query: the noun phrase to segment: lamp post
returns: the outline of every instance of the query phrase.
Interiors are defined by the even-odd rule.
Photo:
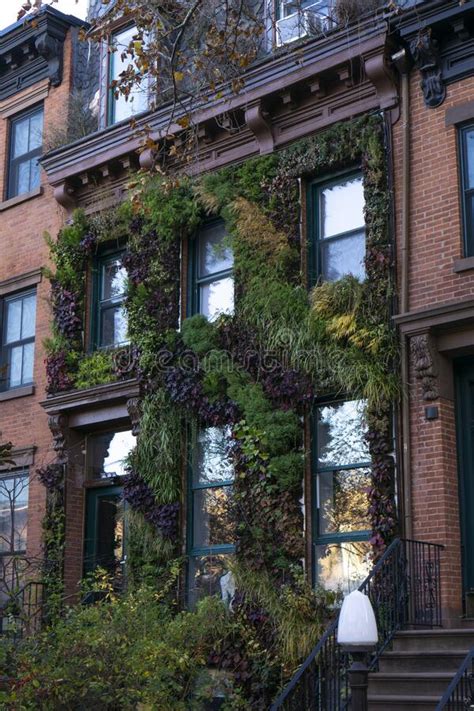
[[[368,679],[367,654],[374,649],[378,641],[378,632],[374,612],[369,598],[357,589],[345,597],[341,610],[338,624],[337,641],[343,651],[350,653],[353,661],[348,673],[351,692],[351,711],[367,711],[368,707],[367,698]]]

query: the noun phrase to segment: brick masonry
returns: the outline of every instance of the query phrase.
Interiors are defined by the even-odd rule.
[[[46,398],[45,390],[46,380],[44,361],[45,357],[43,341],[49,335],[50,309],[48,301],[49,293],[49,281],[43,277],[37,288],[36,333],[35,339],[34,378],[35,392],[31,395],[0,401],[0,429],[3,441],[12,441],[15,448],[36,446],[34,462],[30,469],[27,557],[36,558],[41,554],[42,522],[45,503],[45,490],[35,474],[36,469],[54,460],[55,456],[47,416],[39,403]],[[64,222],[63,210],[56,201],[43,173],[41,179],[43,193],[3,210],[0,214],[0,282],[48,266],[48,249],[44,239],[45,230],[54,236]],[[64,47],[64,71],[62,84],[56,88],[50,87],[48,95],[44,102],[44,119],[45,133],[65,119],[72,71],[71,62],[71,43],[68,35]],[[2,118],[0,122],[0,195],[4,195],[7,175],[9,118]],[[34,91],[35,85],[19,93],[17,97],[18,103]]]
[[[445,113],[448,108],[466,103],[474,97],[474,77],[448,85],[446,101],[436,109],[425,108],[418,73],[414,72],[411,77],[410,94],[410,245],[409,268],[409,310],[426,309],[448,302],[466,300],[474,297],[474,269],[457,273],[453,270],[453,262],[463,257],[456,127],[445,125]],[[459,619],[462,609],[461,552],[454,397],[452,390],[435,402],[439,409],[439,419],[427,421],[423,410],[428,403],[422,399],[421,389],[411,370],[408,386],[410,398],[411,465],[413,533],[415,538],[444,544],[442,594],[444,610],[453,620]],[[396,233],[398,265],[401,255],[402,120],[393,127],[393,139]],[[453,379],[452,359],[447,358],[448,381]]]

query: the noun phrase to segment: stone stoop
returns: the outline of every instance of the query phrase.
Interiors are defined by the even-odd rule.
[[[368,711],[435,711],[437,705],[470,648],[474,645],[474,629],[465,629],[411,630],[397,632],[390,649],[384,652],[379,661],[379,671],[369,673]]]

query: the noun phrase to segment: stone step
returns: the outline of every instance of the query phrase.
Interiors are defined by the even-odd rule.
[[[464,655],[474,644],[474,630],[470,629],[437,629],[435,630],[425,629],[419,630],[405,630],[397,633],[394,638],[392,647],[394,651],[419,651],[423,653],[427,651],[456,650],[465,650]]]
[[[436,696],[414,697],[410,695],[391,695],[381,694],[379,695],[370,695],[368,698],[368,711],[435,711],[437,705],[441,697]]]
[[[401,651],[385,651],[379,661],[379,672],[450,672],[455,673],[461,664],[466,654],[464,649],[458,650],[443,650],[439,651],[425,650],[422,655],[417,650]]]
[[[419,697],[436,695],[437,693],[440,698],[447,688],[455,673],[429,672],[397,672],[391,673],[377,672],[369,674],[369,687],[368,691],[369,695],[387,695]]]

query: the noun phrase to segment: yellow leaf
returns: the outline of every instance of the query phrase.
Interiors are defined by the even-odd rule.
[[[174,78],[176,82],[179,82],[183,80],[184,79],[184,75],[183,72],[179,71],[175,71],[174,74]]]

